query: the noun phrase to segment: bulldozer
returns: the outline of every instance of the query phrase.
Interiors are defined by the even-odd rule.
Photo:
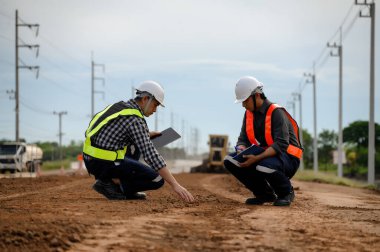
[[[223,165],[224,157],[228,154],[229,144],[227,135],[222,135],[210,134],[208,143],[209,147],[209,154],[207,158],[203,160],[202,164],[198,166],[191,168],[190,172],[193,173],[197,172],[212,173],[225,173],[227,172]]]

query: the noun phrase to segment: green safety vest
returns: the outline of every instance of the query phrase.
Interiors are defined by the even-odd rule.
[[[143,119],[143,116],[139,110],[137,109],[128,108],[122,109],[115,113],[113,113],[107,116],[101,121],[98,124],[98,120],[114,105],[110,105],[94,116],[90,123],[88,128],[85,133],[86,139],[84,143],[83,149],[83,153],[95,158],[105,160],[111,161],[120,160],[124,159],[127,150],[127,146],[120,150],[113,151],[111,150],[106,150],[92,146],[91,143],[91,137],[97,133],[100,129],[110,121],[120,116],[137,116]]]

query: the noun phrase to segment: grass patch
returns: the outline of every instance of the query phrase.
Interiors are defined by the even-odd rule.
[[[42,167],[41,166],[42,171],[55,170],[60,169],[62,165],[66,168],[70,167],[72,161],[74,160],[65,159],[67,160],[57,161],[44,161]]]
[[[379,190],[379,188],[375,185],[370,185],[364,182],[346,178],[341,178],[337,177],[334,173],[330,172],[320,172],[314,173],[314,171],[310,170],[304,170],[302,171],[298,171],[294,177],[294,178],[302,181],[306,181],[331,184],[346,186],[358,188],[363,188],[375,190]]]

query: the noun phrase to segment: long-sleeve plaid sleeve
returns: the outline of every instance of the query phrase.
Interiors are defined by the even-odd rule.
[[[141,119],[137,119],[129,126],[128,131],[131,140],[135,143],[142,154],[146,163],[156,170],[156,171],[166,166],[166,164],[162,156],[158,152],[150,139],[149,132],[148,128],[145,122]]]

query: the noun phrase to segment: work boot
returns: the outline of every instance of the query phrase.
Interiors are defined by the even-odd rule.
[[[108,181],[102,181],[98,179],[95,183],[92,188],[99,193],[105,196],[107,199],[112,200],[125,200],[126,198],[126,196],[121,193],[119,186],[114,183],[113,182],[112,180]]]
[[[290,206],[291,202],[294,200],[295,196],[293,188],[292,188],[290,193],[283,197],[279,197],[278,199],[274,201],[273,205],[276,206]]]
[[[267,202],[274,202],[276,200],[276,196],[273,194],[267,194],[267,195],[259,197],[249,198],[245,201],[245,204],[250,205],[262,205]]]
[[[128,190],[128,188],[127,184],[125,180],[121,180],[120,183],[119,190],[124,194],[126,198],[124,199],[129,200],[145,200],[146,198],[146,193],[142,192],[132,192]]]
[[[127,194],[126,195],[126,199],[129,200],[145,200],[146,198],[146,193],[142,192],[135,192],[137,193]]]

